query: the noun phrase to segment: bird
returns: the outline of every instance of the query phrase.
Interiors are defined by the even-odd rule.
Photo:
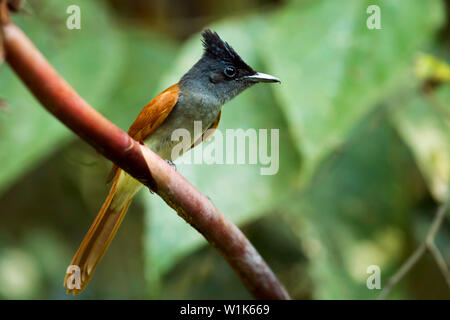
[[[128,131],[129,136],[140,143],[144,143],[153,151],[171,164],[177,155],[172,155],[174,146],[181,142],[172,140],[172,131],[182,128],[188,131],[193,139],[184,143],[188,144],[181,149],[188,150],[199,143],[208,139],[219,125],[223,105],[246,89],[258,83],[280,83],[279,79],[273,76],[256,71],[246,63],[228,43],[222,40],[216,32],[206,29],[201,33],[204,52],[201,57],[181,78],[178,82],[160,93],[144,107],[130,127]],[[133,198],[143,185],[114,164],[108,177],[112,184],[108,195],[94,221],[71,262],[69,268],[75,266],[78,271],[78,279],[74,279],[71,272],[67,272],[64,281],[64,285],[67,289],[67,293],[76,295],[82,292],[87,285],[115,235],[130,205]],[[201,130],[194,130],[194,125],[196,121],[201,121]]]

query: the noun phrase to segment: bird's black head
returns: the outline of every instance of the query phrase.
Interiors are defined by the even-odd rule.
[[[213,94],[220,100],[222,104],[231,99],[247,88],[259,82],[280,82],[280,80],[272,76],[257,72],[247,64],[243,60],[229,44],[221,39],[216,32],[207,29],[202,33],[203,39],[204,53],[202,57],[183,77],[180,81],[180,85],[196,90],[200,90],[207,94]]]

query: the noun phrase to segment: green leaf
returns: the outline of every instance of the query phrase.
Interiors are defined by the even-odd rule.
[[[379,108],[362,122],[354,131],[343,152],[322,166],[310,185],[297,199],[287,203],[285,210],[291,213],[293,230],[298,234],[309,261],[309,274],[314,284],[313,299],[375,299],[380,291],[367,289],[366,282],[371,273],[367,273],[367,268],[372,265],[380,266],[382,286],[384,285],[410,252],[410,248],[416,245],[407,234],[411,221],[414,217],[414,211],[427,195],[426,187],[408,149],[387,118],[384,108]],[[404,299],[405,289],[400,285],[395,291]]]
[[[398,87],[410,81],[410,68],[414,54],[425,44],[441,24],[444,19],[442,2],[438,0],[376,1],[381,10],[381,30],[369,30],[366,26],[366,9],[373,1],[350,0],[332,1],[292,1],[291,5],[284,7],[270,22],[270,26],[259,47],[264,50],[269,73],[276,74],[284,83],[276,89],[276,95],[286,115],[296,146],[304,158],[303,177],[306,179],[311,176],[319,163],[335,148],[346,140],[349,130],[378,103],[382,101]]]
[[[81,9],[81,30],[69,30],[66,26],[66,8],[74,2],[67,0],[42,1],[33,16],[18,16],[14,20],[23,30],[60,74],[68,81],[81,96],[94,106],[98,106],[107,97],[111,87],[115,83],[116,67],[121,64],[123,48],[116,31],[108,17],[104,7],[95,2],[85,0],[76,2]],[[45,111],[10,69],[3,65],[0,72],[1,96],[8,102],[9,108],[6,112],[0,111],[0,158],[2,165],[0,172],[0,192],[5,190],[12,182],[45,157],[63,143],[68,141],[75,136],[57,120]]]
[[[450,107],[448,103],[450,100],[450,84],[440,88],[434,93],[415,94],[409,101],[399,100],[392,102],[392,116],[397,129],[411,150],[434,198],[439,201],[445,201],[449,189],[450,179]]]
[[[100,106],[105,116],[126,131],[142,109],[151,99],[159,93],[158,88],[160,84],[162,74],[167,73],[168,66],[171,65],[176,57],[176,46],[164,37],[148,31],[141,31],[135,28],[129,27],[123,29],[122,37],[126,44],[125,61],[115,69],[117,80],[107,98],[101,102]]]

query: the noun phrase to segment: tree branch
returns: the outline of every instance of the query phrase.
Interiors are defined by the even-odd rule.
[[[290,299],[289,295],[259,254],[239,229],[226,218],[209,200],[158,156],[145,146],[135,141],[123,131],[105,118],[80,97],[56,72],[21,30],[10,21],[3,26],[4,46],[7,62],[45,108],[81,138],[91,145],[99,152],[155,192],[185,220],[203,235],[219,252],[228,262],[254,297],[258,299]]]
[[[395,274],[389,280],[387,284],[379,295],[378,299],[385,299],[389,294],[394,286],[411,270],[427,251],[429,251],[433,257],[441,272],[445,279],[450,289],[450,271],[444,259],[435,244],[435,238],[443,222],[446,212],[449,208],[450,204],[450,193],[449,193],[445,202],[438,208],[425,240],[423,242],[413,253]]]

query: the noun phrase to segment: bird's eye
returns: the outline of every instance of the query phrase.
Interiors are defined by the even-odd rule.
[[[224,70],[224,73],[227,77],[232,78],[236,75],[236,69],[232,66],[226,66]]]

